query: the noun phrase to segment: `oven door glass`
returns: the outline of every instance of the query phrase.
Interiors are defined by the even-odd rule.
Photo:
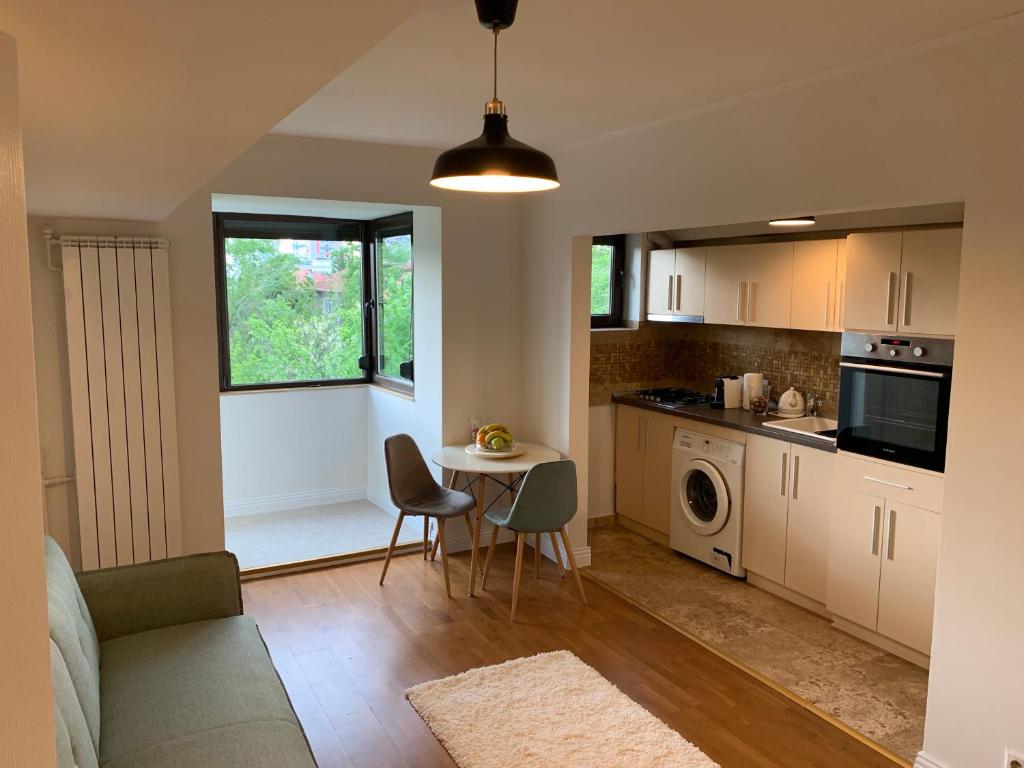
[[[944,471],[950,384],[949,372],[905,370],[897,372],[890,368],[874,368],[868,364],[841,367],[839,429],[836,443],[839,449],[876,457],[936,471]]]

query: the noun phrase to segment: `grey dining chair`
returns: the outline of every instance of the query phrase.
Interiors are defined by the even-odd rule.
[[[511,622],[516,620],[525,540],[530,533],[534,533],[535,568],[541,533],[549,533],[561,573],[562,567],[560,551],[554,533],[558,533],[564,546],[582,603],[586,606],[586,597],[565,526],[577,511],[577,480],[575,463],[569,460],[537,464],[527,473],[511,508],[488,511],[484,516],[493,526],[481,587],[485,588],[492,560],[499,528],[508,528],[516,533],[516,556],[511,613]]]
[[[450,579],[445,534],[445,524],[448,519],[463,516],[469,532],[472,537],[472,524],[469,512],[475,508],[475,500],[471,495],[455,490],[445,489],[434,480],[413,438],[406,434],[399,434],[384,439],[384,450],[391,500],[399,510],[399,515],[386,555],[380,580],[383,584],[404,519],[408,516],[423,516],[425,532],[429,518],[437,519],[439,547],[441,554],[447,594],[451,598]],[[426,532],[424,550],[426,553]]]

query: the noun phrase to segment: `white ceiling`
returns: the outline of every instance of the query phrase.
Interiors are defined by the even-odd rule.
[[[0,30],[17,38],[29,211],[35,213],[157,221],[421,6],[420,0],[204,0],[5,0],[0,3]]]
[[[1024,9],[1022,0],[746,0],[705,1],[681,0],[521,0],[515,25],[501,35],[499,96],[505,100],[510,114],[510,129],[516,138],[556,151],[587,140],[924,43]],[[479,26],[470,0],[433,0],[275,128],[278,133],[412,145],[444,146],[470,139],[479,133],[484,102],[490,97],[491,35]]]

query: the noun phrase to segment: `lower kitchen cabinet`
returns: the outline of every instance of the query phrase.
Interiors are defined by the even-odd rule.
[[[669,415],[626,406],[618,405],[616,410],[615,469],[615,505],[616,513],[667,537],[669,533],[672,454],[672,445],[677,419]]]
[[[640,522],[642,516],[644,455],[644,410],[616,405],[615,460],[615,509],[618,514]]]
[[[933,615],[935,579],[941,524],[941,514],[857,491],[838,489],[829,530],[827,606],[832,613],[925,654],[930,654]]]
[[[886,512],[886,524],[883,537],[883,554],[879,592],[877,632],[924,653],[930,653],[933,620],[935,579],[941,527],[941,514],[893,502],[888,502]]]
[[[744,482],[744,504],[742,561],[746,569],[821,603],[826,599],[828,526],[834,453],[752,434],[747,441]]]

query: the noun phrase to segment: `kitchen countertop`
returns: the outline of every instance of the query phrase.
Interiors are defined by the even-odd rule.
[[[673,405],[641,399],[632,394],[625,393],[613,395],[612,402],[668,414],[780,440],[834,453],[836,449],[835,442],[793,432],[785,431],[763,426],[765,421],[773,421],[781,418],[776,415],[759,416],[741,408],[729,409],[715,409],[708,405]]]

